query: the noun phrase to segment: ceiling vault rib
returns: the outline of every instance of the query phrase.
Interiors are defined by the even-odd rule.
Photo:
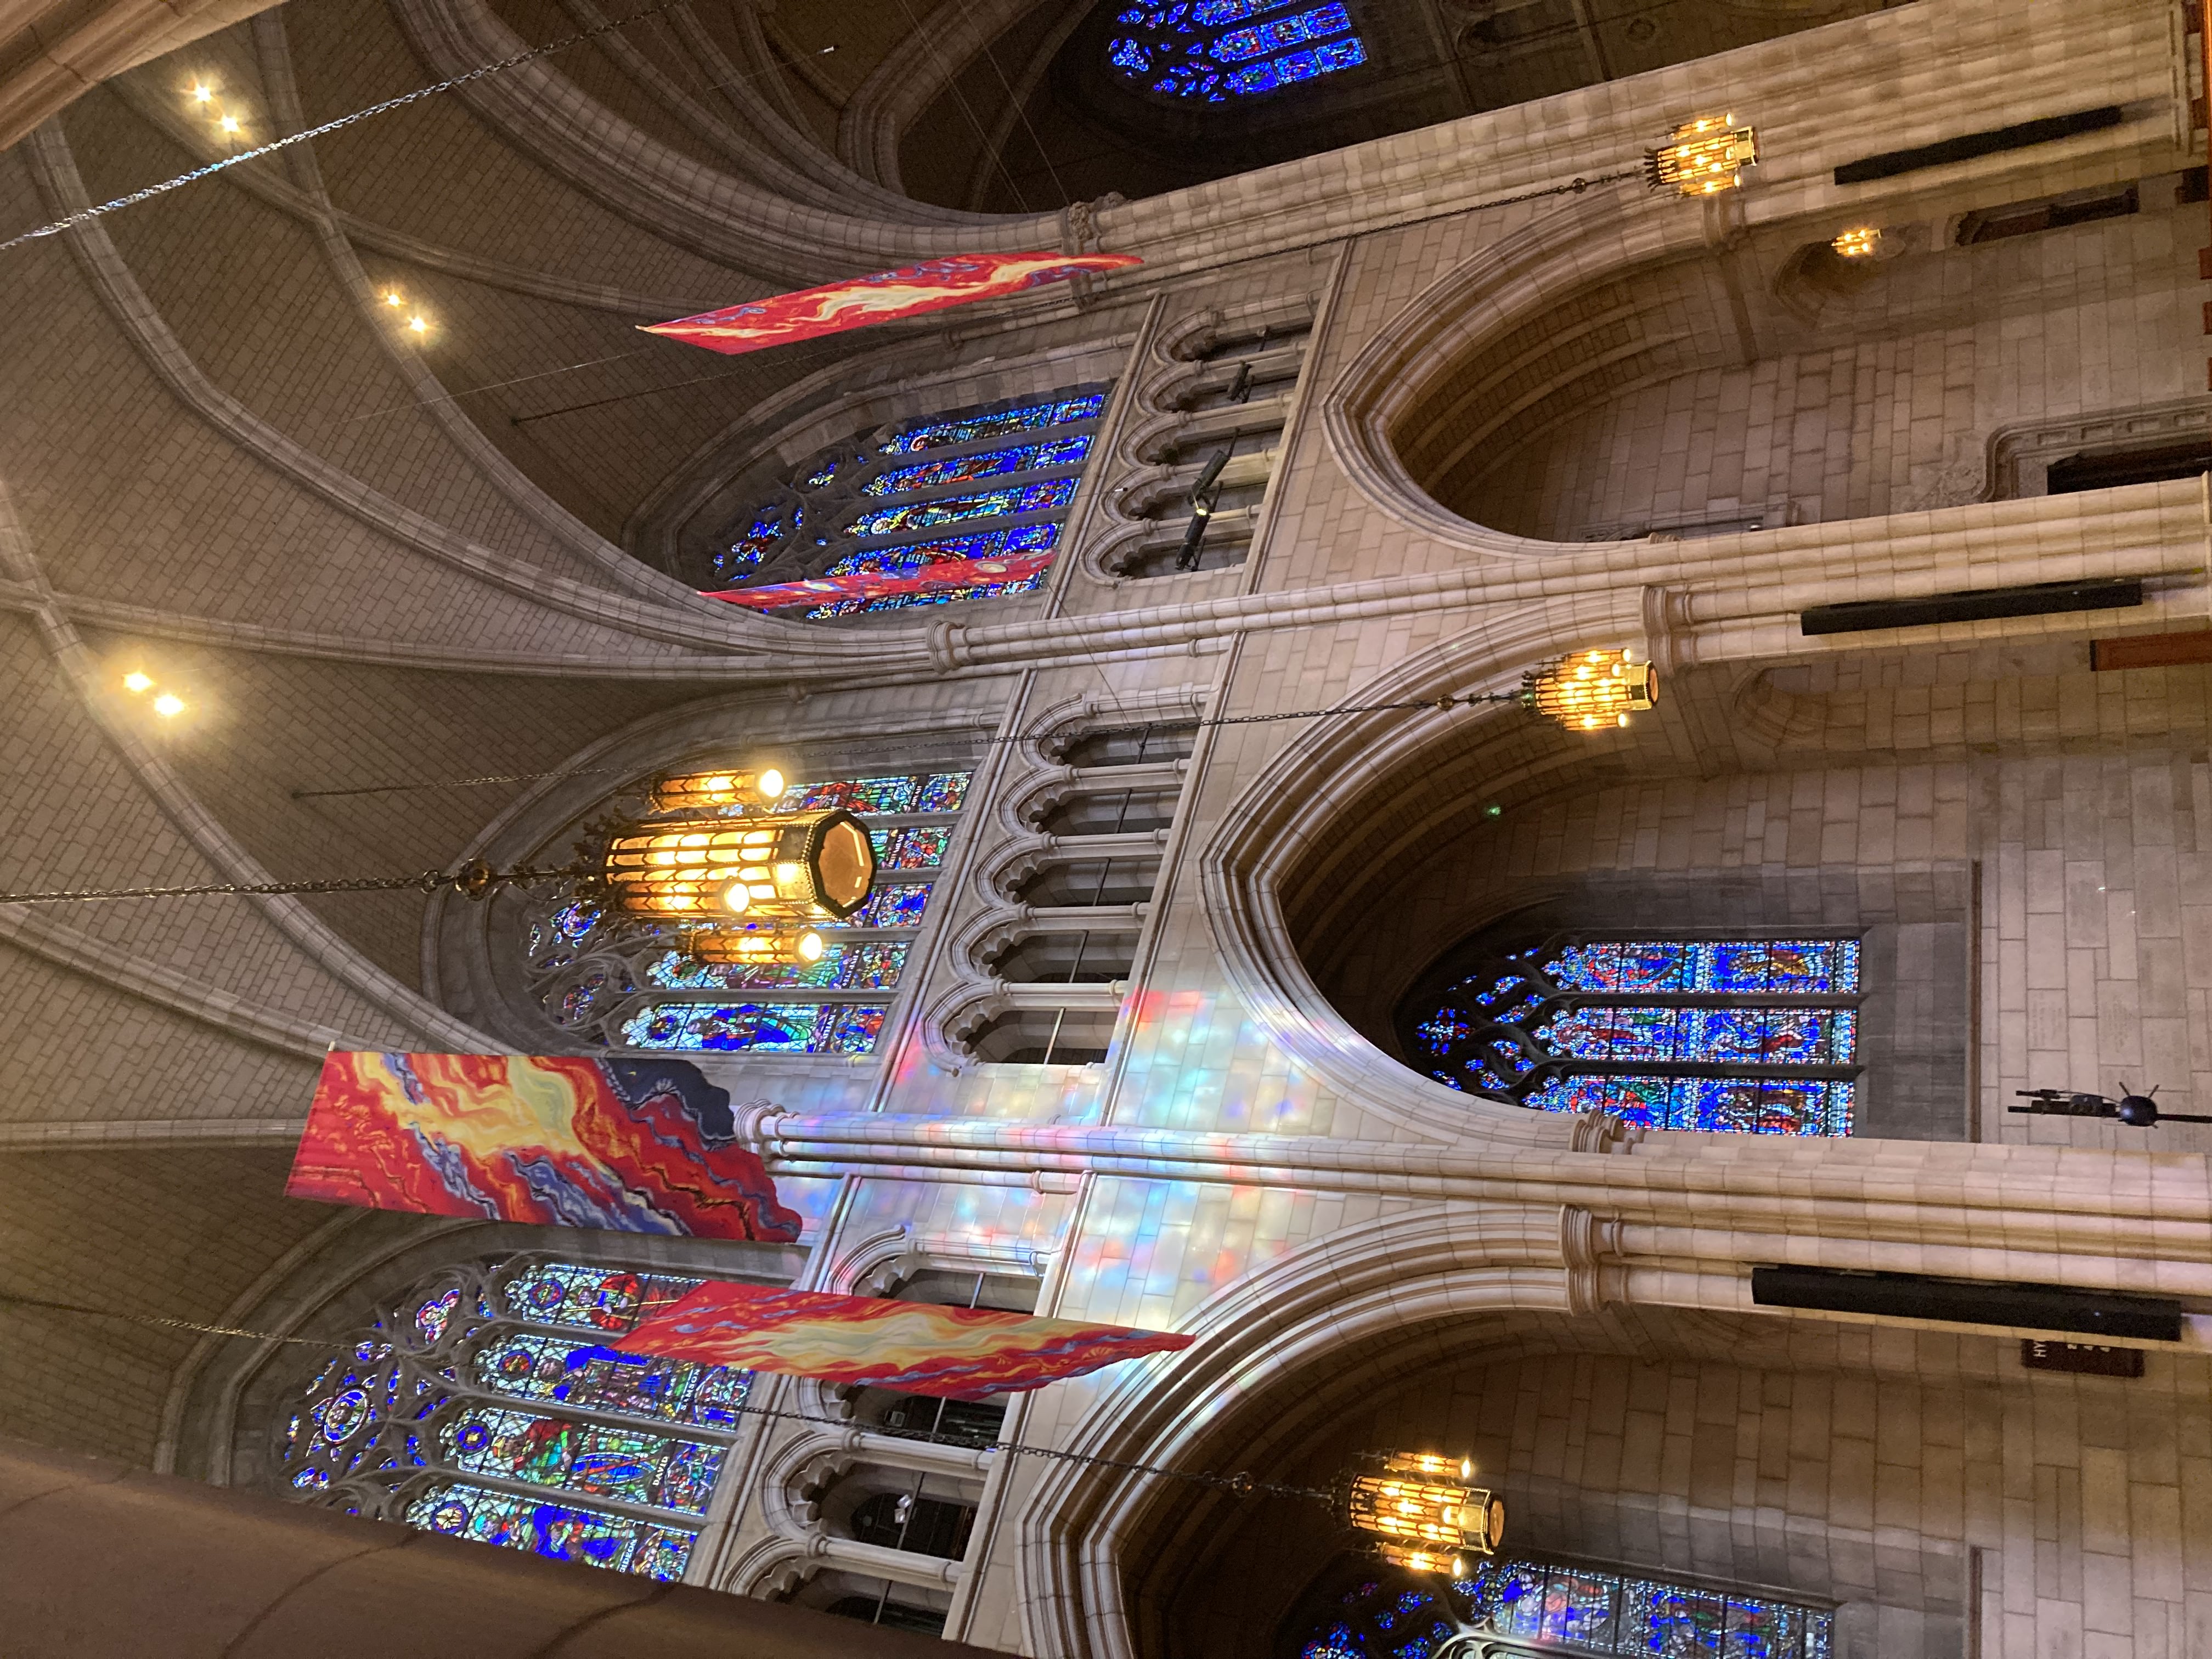
[[[83,638],[58,606],[49,603],[33,613],[48,653],[98,726],[167,817],[224,880],[244,884],[270,883],[274,878],[194,797],[174,770],[134,733],[106,716],[100,678]],[[497,1048],[488,1036],[418,995],[356,949],[296,896],[258,894],[241,896],[258,908],[308,959],[411,1034],[465,1051],[490,1052]],[[0,574],[43,590],[47,586],[3,479],[0,479]]]

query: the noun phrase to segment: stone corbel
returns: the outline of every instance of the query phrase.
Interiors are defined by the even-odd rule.
[[[1589,1211],[1572,1205],[1561,1206],[1559,1220],[1559,1243],[1569,1312],[1588,1315],[1623,1299],[1622,1277],[1616,1265],[1620,1251],[1621,1222],[1600,1218]]]

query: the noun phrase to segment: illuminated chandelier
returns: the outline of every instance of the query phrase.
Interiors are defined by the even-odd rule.
[[[1363,1453],[1361,1468],[1340,1479],[1336,1498],[1340,1518],[1358,1534],[1369,1553],[1408,1571],[1465,1577],[1468,1554],[1489,1556],[1502,1544],[1505,1505],[1489,1489],[1474,1486],[1473,1459],[1389,1451]]]
[[[1590,649],[1565,657],[1527,676],[1516,700],[1571,731],[1592,732],[1627,727],[1632,714],[1655,708],[1659,696],[1656,668],[1632,649]]]
[[[686,951],[702,963],[738,965],[810,963],[822,959],[827,947],[811,923],[845,921],[867,902],[877,871],[873,845],[862,821],[844,808],[780,811],[787,785],[781,771],[725,769],[662,777],[651,787],[652,817],[608,829],[595,883],[605,902],[627,915],[676,926]]]
[[[1700,118],[1678,126],[1662,146],[1645,155],[1646,176],[1655,189],[1671,190],[1684,197],[1710,196],[1741,185],[1741,169],[1759,161],[1756,133],[1750,126],[1736,126],[1733,115]]]

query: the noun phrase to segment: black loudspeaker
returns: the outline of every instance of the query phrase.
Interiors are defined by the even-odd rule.
[[[1802,634],[1813,635],[2036,615],[2140,606],[2143,602],[2143,586],[2139,577],[2035,584],[2013,587],[1965,591],[1905,599],[1850,602],[1808,607],[1801,616]]]
[[[1886,153],[1844,164],[1834,168],[1833,182],[1839,185],[1875,180],[1923,168],[1955,163],[1988,155],[2054,141],[2119,125],[2124,117],[2121,106],[2102,106],[1959,137],[1915,148]]]
[[[1755,1304],[1905,1318],[2169,1341],[2180,1340],[2183,1309],[2168,1299],[2029,1284],[1975,1281],[1914,1274],[1786,1266],[1754,1267],[1751,1276]]]

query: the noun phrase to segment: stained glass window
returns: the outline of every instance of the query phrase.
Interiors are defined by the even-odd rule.
[[[1851,1132],[1859,1039],[1860,943],[1853,938],[1568,938],[1511,953],[1407,1010],[1406,1049],[1429,1075],[1454,1087],[1553,1111],[1601,1110],[1652,1128],[1843,1136]]]
[[[1123,81],[1158,95],[1215,103],[1271,93],[1364,64],[1367,51],[1346,3],[1337,0],[1315,6],[1302,0],[1176,0],[1166,4],[1132,4],[1116,15],[1116,31],[1107,45],[1108,62]]]
[[[934,418],[860,436],[801,467],[734,521],[701,586],[739,605],[769,611],[790,607],[817,618],[1030,592],[1040,587],[1104,410],[1106,393],[1100,391],[1070,393],[994,410]]]
[[[1297,1650],[1302,1659],[1425,1659],[1462,1637],[1483,1637],[1485,1653],[1555,1650],[1654,1659],[1831,1659],[1833,1613],[1812,1604],[1660,1578],[1637,1571],[1516,1555],[1481,1560],[1468,1577],[1452,1581],[1356,1576],[1310,1623]]]
[[[568,1036],[616,1047],[700,1052],[744,1051],[798,1054],[865,1054],[873,1052],[936,890],[970,780],[965,770],[884,769],[795,780],[775,805],[782,811],[843,806],[866,823],[880,866],[873,892],[860,910],[845,922],[820,927],[830,949],[812,963],[747,965],[702,963],[686,951],[675,931],[550,898],[526,918],[522,955],[531,996],[546,1019]]]
[[[747,1395],[749,1372],[622,1354],[606,1344],[703,1281],[695,1278],[527,1257],[500,1265],[449,1269],[417,1286],[377,1328],[324,1364],[287,1416],[279,1446],[280,1478],[295,1497],[469,1539],[665,1580],[684,1576]]]

